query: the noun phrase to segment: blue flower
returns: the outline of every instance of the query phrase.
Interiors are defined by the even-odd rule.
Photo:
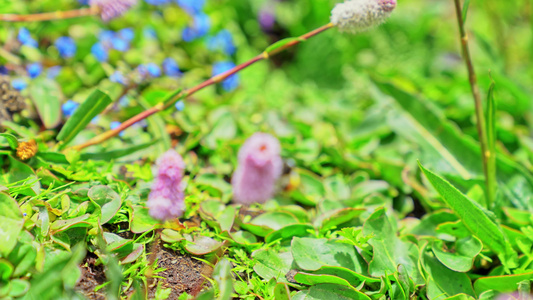
[[[62,67],[60,66],[52,66],[54,67],[50,67],[47,72],[47,78],[54,79],[58,76],[62,69]]]
[[[213,72],[212,70],[213,76],[214,76],[218,75],[230,70],[235,67],[235,63],[228,61],[222,61],[224,62],[219,62],[214,64],[213,67]],[[237,74],[234,74],[222,81],[222,86],[224,90],[229,92],[234,90],[238,87],[239,83],[239,79]]]
[[[106,48],[104,47],[102,43],[97,43],[93,45],[91,49],[91,53],[95,56],[98,61],[103,62],[107,61],[108,57],[108,52]]]
[[[119,31],[119,36],[123,39],[127,41],[132,41],[135,35],[133,29],[129,28],[124,28]]]
[[[32,38],[30,33],[28,29],[24,28],[21,28],[18,33],[17,38],[21,44],[22,43],[24,45],[36,48],[38,45],[37,41],[36,41]]]
[[[126,77],[119,71],[116,71],[109,77],[110,81],[122,84],[123,85],[127,85],[128,81]]]
[[[34,63],[27,66],[27,71],[30,78],[35,78],[41,74],[42,70],[43,69],[41,64],[37,63]]]
[[[221,51],[229,55],[230,55],[234,54],[236,49],[234,44],[233,42],[233,38],[230,32],[224,29],[225,30],[222,30],[216,35],[208,39],[207,44],[208,49],[214,51]]]
[[[129,42],[121,38],[116,37],[111,40],[112,46],[115,50],[117,50],[121,52],[127,51],[129,48]]]
[[[89,4],[89,0],[78,0],[79,4],[84,5],[88,5]]]
[[[0,66],[0,74],[3,75],[8,75],[9,71],[5,66]]]
[[[182,39],[187,42],[189,42],[193,40],[201,37],[205,35],[209,32],[210,26],[210,21],[209,16],[204,13],[199,13],[194,15],[193,20],[193,25],[185,28],[182,33]]]
[[[12,87],[16,90],[20,91],[25,89],[28,85],[28,84],[25,80],[21,79],[13,79],[11,82]]]
[[[55,41],[55,45],[58,50],[60,54],[63,58],[70,58],[74,56],[76,52],[77,48],[73,38],[64,36],[59,38]]]
[[[162,66],[164,71],[167,76],[176,77],[180,76],[182,73],[179,68],[179,66],[176,61],[172,58],[166,58],[163,62]]]
[[[179,112],[180,110],[180,112],[184,110],[185,106],[185,104],[183,100],[178,101],[175,105],[175,107]]]
[[[63,115],[67,116],[67,117],[72,115],[79,106],[80,104],[71,100],[69,100],[62,105],[62,109]]]
[[[145,0],[145,2],[151,5],[161,5],[166,4],[170,2],[170,0]]]
[[[122,124],[120,123],[122,122],[114,121],[110,123],[110,129],[113,130],[117,128]],[[119,136],[123,136],[124,135],[124,131],[122,131],[119,135]]]
[[[157,64],[153,63],[148,63],[146,66],[146,68],[149,74],[153,77],[157,77],[161,76],[161,70],[159,66]]]
[[[205,0],[175,0],[175,1],[180,7],[186,11],[191,14],[195,14],[199,12],[203,9],[205,2]]]

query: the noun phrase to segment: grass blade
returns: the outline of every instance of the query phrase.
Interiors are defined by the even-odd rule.
[[[497,183],[496,176],[497,172],[496,167],[496,120],[495,121],[496,106],[494,96],[494,89],[496,83],[492,82],[488,93],[486,115],[486,126],[488,146],[488,156],[487,173],[488,177],[487,184],[488,182],[487,191],[487,204],[489,208],[494,203],[497,189]]]
[[[110,97],[105,93],[99,90],[95,90],[80,106],[68,120],[58,135],[56,140],[63,142],[63,146],[65,146],[75,138],[75,136],[89,124],[93,118],[103,111],[112,101]]]

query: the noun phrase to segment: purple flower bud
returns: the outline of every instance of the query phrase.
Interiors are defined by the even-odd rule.
[[[238,155],[238,166],[233,175],[232,181],[234,202],[245,204],[250,204],[256,202],[263,203],[269,199],[274,195],[276,182],[282,174],[283,162],[280,155],[281,149],[279,141],[274,137],[265,133],[254,133],[242,146]]]
[[[90,6],[95,6],[99,8],[101,17],[104,21],[108,21],[112,19],[120,16],[130,9],[130,7],[136,4],[137,0],[90,0],[89,2]]]
[[[157,161],[158,169],[158,173],[152,187],[152,190],[148,198],[147,205],[149,209],[149,213],[153,218],[164,221],[181,217],[185,209],[184,197],[184,187],[182,182],[185,166],[185,164],[181,156],[175,150],[169,150],[160,157]]]

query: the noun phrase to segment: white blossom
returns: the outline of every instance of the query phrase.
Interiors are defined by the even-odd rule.
[[[354,33],[362,32],[374,26],[382,24],[390,15],[396,6],[397,4],[397,0],[348,0],[344,2],[337,4],[332,11],[331,22],[338,27],[340,31]]]

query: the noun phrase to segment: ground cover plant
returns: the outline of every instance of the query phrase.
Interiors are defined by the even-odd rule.
[[[531,1],[387,0],[265,0],[243,1],[211,0],[56,0],[26,1],[2,0],[0,8],[0,299],[501,299],[530,299],[533,270],[533,159],[532,112],[533,9]]]

